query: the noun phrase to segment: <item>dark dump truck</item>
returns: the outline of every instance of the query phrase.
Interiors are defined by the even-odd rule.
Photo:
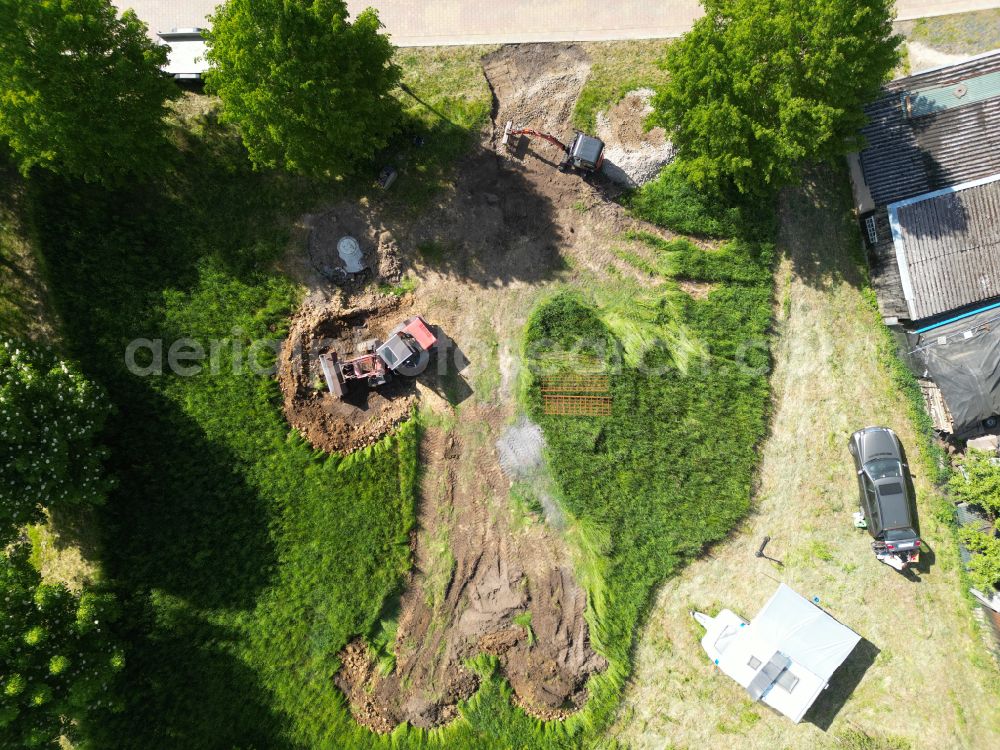
[[[909,468],[905,460],[905,453],[896,434],[888,427],[867,427],[854,433],[849,440],[849,449],[855,463],[860,499],[860,512],[855,514],[855,526],[866,529],[873,538],[872,547],[877,559],[900,571],[919,561],[921,543],[917,521],[916,505]]]

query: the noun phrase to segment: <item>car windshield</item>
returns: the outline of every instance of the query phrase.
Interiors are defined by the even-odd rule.
[[[905,540],[914,539],[918,536],[911,528],[897,528],[895,529],[890,529],[885,532],[885,541],[900,541]]]
[[[867,463],[865,468],[869,475],[873,480],[877,480],[888,477],[898,477],[902,476],[901,467],[899,461],[892,459],[876,459]]]

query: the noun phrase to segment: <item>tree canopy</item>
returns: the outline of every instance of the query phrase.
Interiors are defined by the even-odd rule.
[[[99,712],[116,710],[120,704],[114,685],[115,674],[125,665],[123,652],[108,628],[119,616],[119,607],[112,594],[93,591],[74,594],[61,584],[44,583],[29,561],[30,547],[18,544],[8,554],[0,553],[0,597],[4,598],[4,627],[0,629],[0,746],[22,748],[53,747],[61,735],[72,739],[86,720]]]
[[[223,99],[223,119],[236,125],[256,167],[279,167],[316,176],[345,174],[386,145],[398,122],[400,107],[390,92],[400,80],[400,71],[391,61],[393,50],[374,9],[363,11],[350,23],[344,0],[230,0],[213,15],[207,56],[213,66],[206,76],[206,85]]]
[[[113,181],[130,174],[151,174],[160,163],[160,149],[164,142],[165,101],[178,93],[176,87],[159,69],[166,61],[165,48],[154,43],[146,34],[146,26],[129,10],[119,18],[109,0],[0,0],[0,142],[6,141],[22,173],[26,174],[35,166],[91,181]]]
[[[859,147],[859,130],[865,122],[862,106],[874,97],[898,61],[898,37],[892,33],[893,0],[704,0],[706,13],[687,34],[668,48],[666,62],[671,77],[654,98],[651,121],[666,128],[678,152],[679,166],[689,180],[700,187],[735,187],[745,193],[766,193],[793,180],[798,166],[804,161],[837,156]]]
[[[71,363],[62,361],[44,348],[16,340],[0,339],[0,548],[13,537],[21,525],[43,521],[42,509],[101,504],[108,489],[108,482],[103,476],[102,462],[108,451],[94,443],[110,409],[104,393]]]

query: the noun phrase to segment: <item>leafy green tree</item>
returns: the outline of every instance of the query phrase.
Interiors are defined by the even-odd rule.
[[[120,704],[114,685],[115,674],[125,665],[123,652],[108,628],[119,616],[118,604],[112,594],[86,590],[77,596],[62,585],[44,583],[29,561],[30,546],[17,544],[8,554],[0,554],[0,607],[4,625],[0,630],[0,747],[23,748],[50,747],[63,735],[73,739],[82,725],[95,713],[118,710]]]
[[[363,11],[350,23],[344,0],[229,0],[213,15],[207,56],[214,67],[205,75],[208,89],[218,93],[223,103],[223,119],[236,124],[255,166],[278,167],[316,176],[345,174],[386,145],[401,116],[398,102],[390,93],[400,79],[400,70],[391,61],[393,50],[374,9]]]
[[[158,70],[166,61],[165,48],[154,43],[146,34],[146,26],[129,10],[119,18],[109,0],[0,0],[0,142],[5,140],[24,175],[36,166],[89,181],[115,181],[128,174],[151,174],[158,166],[164,141],[166,100],[178,93],[175,85]]]
[[[892,32],[893,0],[703,0],[706,12],[682,38],[667,49],[666,62],[671,77],[654,98],[651,121],[667,129],[678,152],[680,167],[688,180],[700,187],[735,187],[742,193],[765,194],[793,180],[803,161],[833,157],[859,147],[859,129],[865,122],[862,106],[874,97],[897,63],[899,38]]]
[[[35,345],[14,340],[0,339],[0,547],[12,538],[21,525],[42,521],[42,508],[60,508],[103,503],[109,484],[101,471],[106,449],[95,444],[95,438],[102,428],[110,407],[105,394],[73,365],[59,359],[49,351]]]

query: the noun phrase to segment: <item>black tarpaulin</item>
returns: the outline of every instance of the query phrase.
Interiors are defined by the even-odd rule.
[[[958,435],[975,430],[986,419],[1000,414],[1000,308],[992,308],[921,333],[910,334],[911,359],[917,370],[921,369],[933,380],[940,390],[954,422],[954,432]]]

